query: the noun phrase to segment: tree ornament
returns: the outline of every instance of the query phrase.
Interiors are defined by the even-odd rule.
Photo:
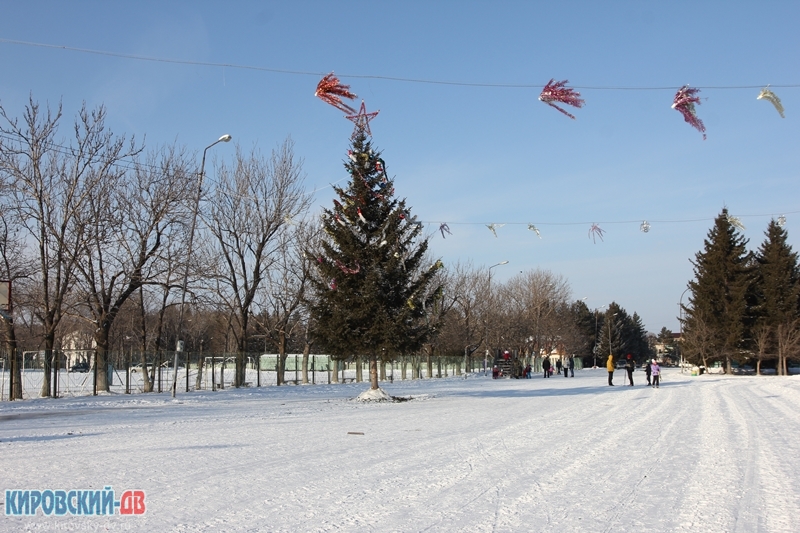
[[[340,261],[336,260],[336,265],[341,271],[347,274],[356,274],[360,272],[360,264],[355,260],[355,268],[350,268],[345,265]]]
[[[496,238],[498,237],[497,234],[496,229],[498,229],[504,226],[506,224],[497,224],[493,223],[487,225],[487,228],[493,233]]]
[[[361,208],[357,208],[357,214],[360,220],[364,223],[368,222],[367,221],[365,217],[364,217],[362,213]]]
[[[445,233],[452,235],[452,234],[449,227],[447,223],[441,223],[439,229],[442,235],[443,239],[446,238]]]
[[[780,215],[777,220],[777,223],[779,227],[784,227],[786,223],[786,218],[784,215]]]
[[[352,121],[355,126],[353,134],[350,138],[354,138],[360,131],[365,131],[367,135],[371,135],[371,131],[368,123],[378,115],[379,111],[367,113],[363,99],[358,114],[353,111],[353,115],[346,116],[347,119]]]
[[[322,78],[318,84],[314,95],[327,103],[348,114],[356,114],[355,109],[344,103],[341,98],[353,99],[357,96],[350,91],[350,86],[342,84],[338,78],[331,72]]]
[[[599,237],[603,241],[604,230],[601,229],[598,224],[593,223],[590,228],[589,233],[589,237],[592,238],[594,244],[596,244],[596,238]]]
[[[552,102],[557,102],[580,108],[585,104],[584,100],[580,98],[580,93],[571,88],[565,87],[567,80],[556,82],[552,78],[544,88],[539,96],[539,100],[553,107],[562,113],[573,119],[577,118]]]
[[[729,223],[736,228],[743,231],[747,229],[746,228],[739,218],[729,214],[726,214],[726,217]]]
[[[377,158],[375,166],[377,171],[383,175],[384,180],[389,180],[388,179],[388,178],[386,170],[386,165],[383,159],[379,158]],[[384,185],[387,182],[383,181]]]
[[[757,97],[757,99],[763,99],[767,100],[771,102],[782,118],[785,118],[784,113],[784,109],[782,105],[781,101],[778,96],[773,93],[769,88],[769,84],[766,87],[762,89],[760,93]]]
[[[695,104],[701,104],[700,99],[697,95],[699,89],[689,87],[688,85],[684,85],[675,93],[674,101],[671,107],[680,112],[683,116],[685,121],[691,125],[703,134],[703,139],[706,140],[705,127],[703,123],[696,115]]]
[[[337,284],[335,279],[336,278],[332,279],[329,285],[330,289],[335,291],[336,289],[337,291]]]
[[[541,239],[542,238],[540,232],[540,230],[533,224],[528,223],[528,229],[531,231],[535,232],[537,236]]]
[[[648,221],[644,220],[640,225],[640,231],[647,233],[649,232],[651,226]]]

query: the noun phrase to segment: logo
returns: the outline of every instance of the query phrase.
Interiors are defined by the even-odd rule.
[[[36,516],[39,510],[44,516],[65,516],[69,515],[78,516],[131,515],[143,515],[146,511],[144,490],[125,490],[118,501],[115,497],[115,493],[111,486],[107,486],[102,490],[5,490],[5,516]]]

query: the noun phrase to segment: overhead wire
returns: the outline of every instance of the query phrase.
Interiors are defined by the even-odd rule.
[[[281,74],[311,76],[324,76],[325,72],[283,69],[241,64],[164,58],[108,51],[63,45],[0,38],[1,43],[61,50],[141,61],[209,67],[248,70]],[[339,73],[339,78],[368,79],[424,84],[492,88],[514,88],[529,89],[541,87],[545,84],[524,84],[502,83],[470,82],[365,74],[345,74]],[[614,86],[572,85],[574,89],[589,90],[652,91],[677,89],[682,86],[648,86],[636,87]],[[759,85],[697,85],[697,89],[761,89],[768,84]],[[799,88],[800,84],[773,84],[768,85],[775,88]]]

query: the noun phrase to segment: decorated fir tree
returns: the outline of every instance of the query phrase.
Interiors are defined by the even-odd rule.
[[[332,208],[324,209],[322,222],[325,235],[314,254],[318,274],[314,282],[314,297],[311,308],[318,336],[331,355],[341,360],[363,355],[369,359],[371,390],[378,390],[378,360],[418,350],[433,332],[427,318],[442,290],[435,284],[435,276],[442,263],[427,258],[428,239],[421,236],[423,228],[410,213],[405,201],[394,199],[393,180],[388,177],[385,163],[372,146],[367,120],[358,120],[366,112],[362,109],[354,121],[356,125],[345,167],[351,178],[347,188],[333,187],[339,199],[334,199]]]

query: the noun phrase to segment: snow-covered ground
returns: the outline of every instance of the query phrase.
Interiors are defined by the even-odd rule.
[[[623,372],[616,372],[615,387],[606,386],[606,371],[586,369],[569,378],[497,380],[480,376],[382,383],[391,395],[413,398],[401,403],[362,403],[352,400],[369,385],[357,383],[180,393],[174,401],[168,394],[108,395],[0,404],[0,490],[99,490],[112,485],[118,499],[126,488],[145,491],[146,514],[135,516],[45,516],[40,509],[35,516],[0,516],[1,531],[88,531],[197,532],[315,531],[434,532],[440,531],[657,532],[800,532],[800,377],[692,376],[668,368],[660,390],[642,386],[643,373],[636,371],[636,387],[623,387]]]

